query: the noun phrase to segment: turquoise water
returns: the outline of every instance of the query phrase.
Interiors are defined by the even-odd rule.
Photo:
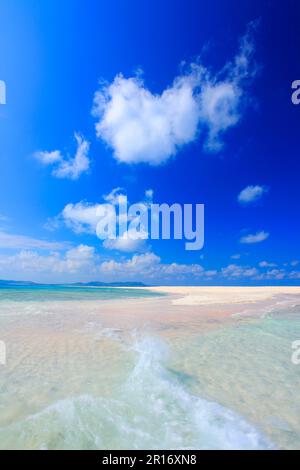
[[[47,285],[40,285],[36,286],[5,287],[5,288],[0,287],[0,301],[30,302],[51,301],[69,301],[100,300],[105,300],[133,298],[156,297],[161,295],[145,289],[124,288],[104,287],[87,287]]]
[[[300,338],[300,311],[299,302],[283,304],[281,308],[257,304],[251,306],[252,314],[236,315],[228,320],[220,316],[204,316],[205,309],[173,306],[168,296],[151,296],[146,290],[106,288],[54,288],[49,286],[41,288],[0,289],[0,339],[6,343],[7,361],[0,369],[0,449],[262,449],[276,448],[293,449],[300,448],[300,367],[291,362],[291,342]]]
[[[86,385],[84,393],[58,400],[0,429],[0,448],[69,449],[234,449],[266,449],[273,448],[272,443],[243,418],[229,409],[193,394],[166,368],[168,352],[165,344],[152,337],[147,337],[133,342],[132,349],[123,349],[123,369],[119,386],[114,388],[110,383],[109,394],[105,393],[98,376],[98,393],[92,393]],[[107,373],[107,380],[111,381],[111,376]]]
[[[266,317],[240,323],[236,325],[208,332],[202,335],[196,335],[190,338],[189,342],[177,340],[176,355],[174,359],[175,369],[185,373],[190,380],[195,379],[191,383],[191,389],[195,394],[205,397],[209,397],[227,408],[232,409],[252,423],[265,434],[276,447],[286,449],[300,449],[300,402],[299,398],[300,382],[300,365],[293,364],[291,360],[292,350],[292,342],[300,339],[300,308],[292,314],[288,311]]]

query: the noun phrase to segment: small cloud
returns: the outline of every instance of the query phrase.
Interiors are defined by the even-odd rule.
[[[269,233],[264,231],[260,231],[255,234],[251,234],[241,237],[240,242],[246,244],[253,244],[261,242],[265,240],[269,237]]]
[[[239,254],[235,254],[230,257],[233,259],[240,259],[241,257],[241,255]]]
[[[272,269],[270,270],[269,270],[265,273],[261,274],[258,278],[260,280],[280,280],[284,279],[287,275],[286,271],[282,269]]]
[[[60,216],[56,216],[54,217],[49,217],[45,223],[44,222],[43,228],[48,231],[53,232],[57,230],[61,227],[61,220]]]
[[[299,263],[299,261],[298,260],[294,260],[290,262],[290,265],[294,267],[298,265]]]
[[[153,199],[154,192],[153,189],[149,189],[145,191],[145,198],[150,201],[154,200]]]
[[[107,202],[111,204],[116,206],[117,205],[125,200],[126,194],[124,193],[126,193],[124,189],[120,187],[116,187],[118,188],[115,188],[109,193],[108,194],[103,196],[103,199]]]
[[[290,280],[291,279],[297,280],[300,279],[300,272],[298,271],[292,271],[289,276]]]
[[[39,151],[34,154],[35,158],[39,161],[44,165],[54,165],[54,168],[52,172],[52,175],[58,178],[64,178],[74,180],[78,179],[80,175],[88,171],[90,165],[90,161],[88,155],[90,144],[85,140],[79,134],[75,134],[75,139],[77,143],[77,149],[74,157],[64,157],[59,150],[49,152],[45,151]]]
[[[265,186],[258,186],[260,185],[253,186],[249,185],[240,192],[238,196],[238,202],[241,204],[249,204],[258,201],[263,195],[264,194],[268,192],[268,188]]]
[[[60,152],[60,151],[57,150],[49,152],[45,151],[36,152],[35,155],[34,153],[35,158],[45,165],[50,165],[55,163],[60,162],[64,159],[63,158]]]
[[[231,264],[226,267],[221,269],[221,273],[224,277],[233,278],[244,278],[242,277],[251,278],[257,276],[259,273],[257,269],[252,267],[246,266],[240,266],[235,264]]]
[[[265,261],[261,261],[260,263],[259,261],[259,266],[262,268],[276,267],[278,265],[275,263]]]

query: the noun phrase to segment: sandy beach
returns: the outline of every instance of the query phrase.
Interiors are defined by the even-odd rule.
[[[33,289],[27,301],[18,289],[17,297],[0,300],[0,317],[1,339],[7,345],[7,365],[1,367],[0,448],[124,448],[268,448],[299,448],[300,428],[298,391],[300,384],[300,368],[291,363],[291,342],[300,338],[300,287],[246,287],[152,287],[145,289],[109,289],[110,299],[103,298],[107,288],[73,289],[75,298],[70,301],[68,292],[61,291],[58,298],[54,289],[38,294]],[[13,296],[11,291],[4,295]]]
[[[296,295],[300,294],[300,287],[296,286],[279,286],[239,287],[219,287],[213,286],[209,287],[193,286],[156,286],[152,287],[146,287],[153,292],[166,293],[173,295],[179,296],[181,297],[173,301],[173,305],[200,305],[223,304],[227,304],[244,303],[270,300],[279,295]]]

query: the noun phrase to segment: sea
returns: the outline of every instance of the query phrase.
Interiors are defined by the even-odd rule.
[[[0,288],[0,449],[264,449],[300,449],[300,366],[292,362],[292,343],[300,339],[300,299],[284,299],[269,306],[257,304],[235,310],[228,318],[218,314],[204,314],[204,308],[173,306],[168,296],[141,289],[129,288],[50,286]],[[229,306],[220,308],[223,313]]]

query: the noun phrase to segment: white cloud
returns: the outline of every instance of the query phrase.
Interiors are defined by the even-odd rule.
[[[100,266],[100,270],[107,274],[111,273],[115,276],[117,274],[130,278],[136,276],[138,280],[141,275],[143,279],[154,280],[164,279],[186,275],[200,276],[205,274],[203,267],[197,264],[192,264],[190,265],[173,263],[167,264],[162,263],[160,257],[151,252],[138,255],[134,255],[131,259],[122,261],[116,261],[112,260],[103,262]]]
[[[56,282],[60,279],[63,282],[70,280],[76,281],[85,279],[90,280],[112,281],[125,280],[142,280],[145,282],[158,283],[167,280],[185,279],[185,276],[201,276],[205,277],[206,273],[200,265],[194,264],[191,265],[175,263],[167,264],[162,263],[160,257],[151,252],[140,254],[136,254],[128,259],[101,261],[99,255],[96,254],[94,247],[84,245],[80,245],[67,251],[63,254],[56,252],[51,252],[42,256],[36,251],[28,250],[24,250],[12,255],[6,255],[0,254],[0,277],[5,279],[10,278],[41,281],[43,280]],[[208,272],[207,276],[212,276],[215,272]]]
[[[230,279],[237,279],[241,280],[245,279],[249,281],[249,280],[260,281],[280,281],[286,279],[300,279],[300,272],[294,271],[290,272],[286,270],[282,269],[270,269],[266,271],[261,271],[254,267],[248,266],[242,266],[234,264],[231,264],[226,267],[222,268],[220,274],[224,277]],[[263,261],[262,266],[264,268],[269,266],[273,263],[267,263],[266,266]]]
[[[191,274],[194,276],[206,276],[210,277],[212,274],[216,272],[217,271],[205,271],[203,267],[201,265],[197,264],[184,264],[172,263],[170,264],[166,264],[161,266],[161,269],[164,274],[169,275],[186,275]]]
[[[145,191],[145,195],[146,199],[152,202],[154,193],[154,190],[153,189],[149,189]]]
[[[177,283],[215,281],[219,282],[223,280],[235,282],[246,281],[267,281],[296,280],[300,279],[300,272],[281,269],[273,269],[261,271],[255,267],[231,264],[218,270],[213,269],[207,270],[198,264],[163,263],[159,256],[150,251],[140,254],[135,254],[128,259],[124,258],[104,260],[97,254],[94,247],[82,244],[74,248],[68,249],[64,252],[50,251],[43,255],[34,250],[22,250],[12,255],[0,254],[0,279],[13,279],[34,280],[40,282],[61,282],[85,280],[94,280],[110,282],[131,280],[147,282],[152,284]]]
[[[285,278],[285,277],[289,277],[289,273],[282,269],[273,269],[269,270],[265,273],[261,274],[261,279],[270,280],[281,280]]]
[[[130,274],[150,274],[151,271],[155,270],[160,263],[160,258],[153,253],[145,253],[147,254],[135,255],[130,259],[123,261],[119,261],[111,260],[103,262],[100,267],[101,271],[106,272],[119,273],[121,272]]]
[[[97,118],[96,134],[112,149],[117,160],[128,164],[144,162],[154,165],[161,164],[177,153],[181,147],[194,141],[202,130],[206,132],[204,147],[210,151],[219,151],[223,145],[223,133],[238,123],[242,115],[247,79],[255,75],[256,70],[252,65],[253,48],[252,33],[255,25],[251,24],[241,43],[239,52],[232,62],[228,63],[219,74],[213,76],[210,71],[199,63],[190,65],[186,73],[176,77],[172,85],[160,94],[153,94],[145,85],[140,76],[126,78],[121,74],[116,76],[112,83],[101,85],[94,97],[93,115]]]
[[[13,234],[2,231],[0,231],[0,248],[11,249],[22,249],[26,250],[29,249],[58,250],[65,249],[69,244],[65,242],[56,242],[43,240],[30,237],[22,235]]]
[[[70,203],[66,205],[59,217],[63,219],[64,223],[76,233],[92,233],[96,235],[96,227],[101,216],[102,210],[107,204],[111,204],[115,207],[119,202],[121,203],[124,201],[125,195],[122,188],[115,188],[108,194],[103,196],[104,203],[98,203],[94,204],[83,201],[74,204]]]
[[[14,255],[0,255],[0,269],[1,277],[4,278],[11,277],[11,272],[13,272],[15,277],[19,277],[25,276],[24,279],[28,279],[28,276],[33,276],[40,272],[47,271],[47,273],[52,272],[58,265],[60,260],[60,256],[58,252],[54,252],[48,255],[40,255],[37,251],[27,250],[22,250]]]
[[[241,258],[241,255],[239,254],[235,254],[231,256],[232,259],[236,259],[236,260]]]
[[[241,91],[237,87],[235,83],[222,82],[224,83],[208,83],[204,86],[201,95],[201,116],[203,123],[207,125],[208,129],[208,136],[205,145],[206,150],[217,151],[221,150],[223,146],[222,135],[225,131],[236,124],[240,120],[239,107],[241,95]]]
[[[76,233],[92,233],[96,234],[96,226],[99,220],[99,210],[103,204],[90,204],[86,202],[82,201],[75,204],[70,203],[66,205],[62,212],[60,216],[68,227]]]
[[[189,76],[177,78],[172,86],[159,96],[154,95],[144,87],[143,81],[138,77],[126,78],[120,75],[114,79],[113,83],[97,92],[94,99],[94,115],[100,119],[96,125],[96,134],[106,142],[114,151],[115,158],[121,162],[130,163],[146,162],[156,165],[163,162],[176,153],[179,147],[194,140],[196,136],[199,118],[199,107],[193,93],[193,80]]]
[[[114,239],[112,238],[104,240],[103,245],[105,248],[115,250],[126,252],[138,252],[147,251],[148,247],[146,240],[148,239],[148,232],[141,226],[139,231],[129,228],[122,236],[118,236]],[[117,188],[113,190],[108,195],[104,196],[104,199],[114,205],[121,204],[125,201],[126,196],[123,192],[122,188]],[[145,190],[145,199],[143,203],[146,207],[152,202],[153,194],[153,190]],[[121,222],[121,217],[117,214],[117,222]]]
[[[265,268],[270,267],[276,267],[276,263],[269,262],[265,261],[261,261],[260,263],[259,261],[259,267]]]
[[[290,274],[290,279],[294,279],[296,280],[300,279],[300,271],[292,271]]]
[[[103,199],[107,202],[115,206],[116,206],[120,203],[121,205],[124,201],[125,203],[126,196],[125,192],[123,188],[117,187],[118,188],[114,188],[111,192],[106,195],[103,196]]]
[[[148,237],[148,232],[141,231],[138,239],[136,231],[132,236],[130,229],[122,236],[119,236],[114,239],[107,238],[109,239],[104,240],[103,245],[105,248],[115,250],[126,252],[139,252],[147,250],[147,245],[146,241]]]
[[[240,192],[238,196],[238,202],[242,204],[248,204],[256,201],[260,199],[263,195],[264,194],[268,192],[268,188],[265,186],[258,186],[260,185],[253,186],[249,185]]]
[[[69,179],[74,180],[78,179],[81,174],[87,172],[90,165],[90,161],[88,156],[90,144],[85,140],[78,134],[75,134],[75,138],[77,143],[77,147],[76,152],[74,157],[64,157],[61,152],[57,150],[49,152],[45,151],[40,151],[35,153],[35,158],[45,165],[54,165],[54,168],[52,172],[53,176],[60,178],[65,178]]]
[[[269,233],[264,231],[260,231],[255,234],[251,234],[241,237],[240,242],[246,244],[253,244],[261,242],[265,240],[269,237]]]
[[[235,264],[231,264],[226,267],[221,269],[221,272],[224,277],[233,278],[239,278],[243,277],[250,278],[257,276],[260,272],[255,268],[247,266],[240,266]]]
[[[63,255],[57,252],[51,252],[46,255],[41,255],[36,251],[28,250],[24,250],[12,255],[0,255],[0,277],[5,278],[12,277],[26,280],[34,279],[38,281],[43,279],[42,275],[46,276],[46,279],[53,279],[55,282],[60,275],[63,279],[67,279],[75,275],[79,276],[83,274],[90,275],[96,272],[97,260],[94,248],[86,245],[81,245],[66,251]]]
[[[108,194],[103,196],[105,203],[92,204],[82,201],[75,204],[67,204],[58,218],[55,218],[47,222],[47,226],[51,229],[57,225],[59,219],[63,221],[66,225],[76,233],[85,233],[96,234],[96,228],[101,216],[102,209],[104,209],[106,202],[115,206],[125,201],[126,196],[122,188],[115,188]],[[104,240],[103,246],[108,249],[126,252],[137,252],[146,251],[148,248],[146,241],[149,233],[141,228],[140,232],[134,231],[130,229],[121,236]],[[153,190],[150,189],[145,192],[145,199],[142,204],[148,205],[152,202]],[[117,222],[120,222],[120,217],[117,213]]]
[[[93,268],[96,260],[95,253],[95,248],[93,247],[81,244],[75,248],[68,250],[62,263],[61,269],[70,272],[78,272],[82,270]]]
[[[60,162],[63,160],[63,156],[61,155],[60,151],[56,150],[54,151],[49,152],[47,151],[40,151],[35,153],[35,157],[43,164],[46,165],[50,165],[55,163]]]

